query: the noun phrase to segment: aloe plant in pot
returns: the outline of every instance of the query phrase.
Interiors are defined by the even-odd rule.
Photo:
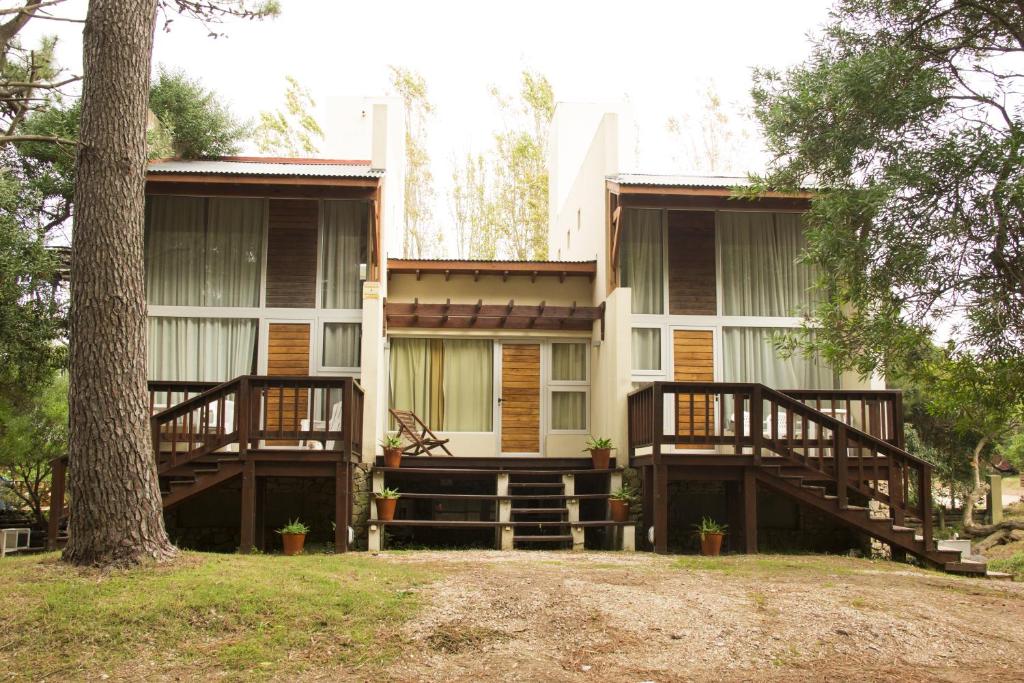
[[[622,486],[610,495],[609,502],[611,520],[615,522],[625,522],[629,520],[630,506],[632,501],[636,499],[636,492],[632,489],[626,486]]]
[[[402,446],[402,439],[396,434],[390,434],[383,437],[380,442],[383,450],[383,455],[385,467],[392,468],[399,468],[401,464]]]
[[[287,556],[299,555],[303,552],[305,539],[310,530],[309,527],[297,519],[289,522],[276,532],[282,536],[283,550],[283,554]]]
[[[704,517],[699,524],[695,525],[695,528],[700,537],[701,543],[701,554],[707,556],[719,556],[723,538],[727,529],[727,525],[721,524],[709,517]]]
[[[609,469],[610,461],[610,455],[613,445],[610,438],[600,437],[592,437],[587,442],[585,450],[590,452],[592,460],[592,467],[595,469]]]
[[[398,490],[386,487],[381,491],[375,494],[375,503],[377,510],[377,516],[380,521],[392,521],[394,518],[397,502],[400,496]]]

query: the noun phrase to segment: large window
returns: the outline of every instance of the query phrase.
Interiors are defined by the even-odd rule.
[[[837,378],[833,370],[824,362],[814,358],[807,358],[798,352],[787,358],[780,358],[772,342],[773,334],[785,331],[769,328],[739,327],[725,327],[723,332],[724,374],[726,382],[752,382],[761,383],[775,389],[838,389]]]
[[[146,291],[148,304],[176,306],[237,307],[256,307],[260,305],[260,288],[266,203],[260,199],[202,198],[167,196],[149,196],[146,203],[145,240]]]
[[[369,205],[362,201],[339,200],[323,202],[322,281],[322,309],[357,309],[362,307],[362,278],[361,269],[366,269],[367,259],[366,235],[368,230]]]
[[[257,321],[248,319],[182,318],[177,317],[150,317],[148,321],[148,376],[150,380],[225,381],[253,372],[257,337]]]
[[[743,212],[720,212],[717,216],[717,227],[721,251],[722,309],[724,315],[789,317],[798,316],[813,305],[813,285],[815,272],[809,265],[797,261],[806,244],[801,216],[794,214]]]
[[[632,314],[662,314],[664,310],[664,270],[663,266],[664,248],[663,244],[665,212],[660,210],[642,209],[625,209],[622,215],[622,232],[620,250],[620,281],[622,286],[631,288]]]
[[[588,344],[584,342],[553,342],[551,346],[551,360],[548,387],[550,393],[551,431],[586,431],[587,425],[589,387],[588,370]]]
[[[394,338],[391,342],[391,353],[389,403],[392,408],[410,410],[415,413],[434,430],[443,431],[488,432],[493,430],[493,342],[489,340],[475,340]]]

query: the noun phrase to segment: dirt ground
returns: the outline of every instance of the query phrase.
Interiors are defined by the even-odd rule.
[[[955,577],[887,562],[816,556],[753,556],[716,559],[665,557],[648,554],[465,551],[390,553],[378,555],[379,562],[426,563],[443,569],[443,580],[420,589],[425,606],[396,636],[404,642],[403,655],[384,672],[384,679],[399,681],[719,681],[750,680],[1011,681],[1024,679],[1024,584]]]

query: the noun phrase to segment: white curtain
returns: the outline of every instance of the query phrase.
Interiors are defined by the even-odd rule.
[[[341,367],[350,368],[359,367],[361,363],[361,325],[357,323],[338,323],[326,322],[324,326],[322,365],[326,367]]]
[[[752,382],[761,383],[775,389],[834,389],[838,387],[836,375],[828,365],[818,359],[808,358],[797,352],[787,359],[780,358],[772,342],[773,333],[783,331],[770,328],[734,328],[723,328],[724,373],[726,382]]]
[[[145,256],[147,302],[155,305],[254,307],[259,305],[265,211],[265,202],[260,199],[237,199],[152,196],[147,199]]]
[[[443,430],[448,431],[487,432],[492,430],[493,380],[493,343],[489,340],[443,340],[443,401],[444,411]]]
[[[625,209],[621,216],[620,269],[622,286],[631,287],[632,314],[661,314],[664,310],[663,233],[664,211],[651,209]]]
[[[360,264],[366,264],[366,238],[368,215],[368,204],[362,201],[344,200],[324,201],[324,221],[322,267],[323,286],[322,297],[322,307],[332,309],[358,309],[362,307],[362,283],[360,277]]]
[[[717,217],[717,229],[721,248],[723,309],[724,315],[765,316],[799,316],[813,305],[815,271],[810,265],[796,262],[806,245],[801,217],[796,214],[786,214],[747,212],[718,212]]]
[[[587,371],[586,356],[588,347],[586,343],[553,343],[551,347],[552,351],[552,361],[551,380],[556,381],[587,381]]]
[[[552,413],[552,430],[581,430],[586,428],[586,399],[587,393],[583,391],[560,391],[552,391],[551,409]]]
[[[252,371],[257,333],[257,321],[247,319],[231,319],[152,317],[148,320],[148,378],[152,380],[225,381]]]
[[[633,328],[631,345],[632,355],[632,370],[661,370],[661,330],[657,328]]]

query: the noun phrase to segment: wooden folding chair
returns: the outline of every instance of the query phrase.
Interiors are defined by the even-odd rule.
[[[390,413],[397,422],[399,435],[406,437],[412,442],[403,449],[403,454],[412,456],[421,455],[431,455],[431,450],[442,449],[447,456],[453,455],[445,445],[450,439],[439,439],[420,418],[413,411],[389,409]]]

